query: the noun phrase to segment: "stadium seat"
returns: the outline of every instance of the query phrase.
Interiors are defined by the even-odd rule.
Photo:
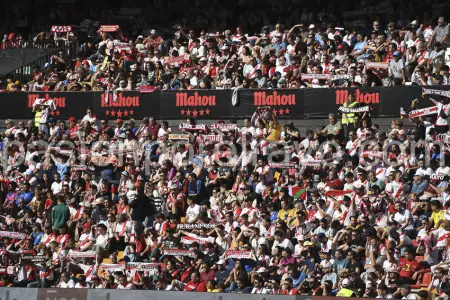
[[[427,287],[430,283],[432,279],[432,273],[425,273],[423,276],[422,282],[421,285],[423,287]]]
[[[119,251],[117,256],[117,260],[119,260],[123,259],[124,255],[124,251]]]
[[[111,264],[112,263],[110,259],[108,258],[104,258],[102,262],[102,263],[107,264]]]
[[[420,263],[420,262],[424,261],[424,256],[417,256],[415,257],[416,261]]]
[[[416,247],[418,246],[418,242],[416,240],[412,240],[413,246]]]

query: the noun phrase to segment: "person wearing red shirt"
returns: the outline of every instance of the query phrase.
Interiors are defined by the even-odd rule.
[[[76,122],[76,118],[75,117],[71,117],[68,119],[69,127],[69,134],[71,139],[78,139],[78,130],[79,130],[78,126]]]
[[[299,294],[297,289],[293,288],[292,283],[293,285],[292,279],[290,278],[286,278],[283,283],[282,290],[281,294],[284,295],[297,295]]]
[[[414,258],[413,254],[413,250],[409,249],[405,249],[404,253],[404,257],[399,260],[399,265],[398,269],[400,274],[402,284],[415,284],[419,275],[420,274],[424,272],[419,264],[419,262]]]
[[[343,185],[342,181],[338,178],[337,177],[335,172],[334,171],[330,171],[329,173],[328,180],[326,184],[326,186],[331,188],[332,189],[337,190],[341,190],[343,189]]]
[[[147,132],[150,132],[152,136],[157,136],[160,128],[160,124],[157,123],[154,117],[150,117],[149,120],[149,124],[147,128]]]
[[[206,286],[204,282],[200,281],[200,275],[198,271],[194,271],[191,276],[191,280],[185,285],[184,290],[185,291],[205,292],[207,291]]]

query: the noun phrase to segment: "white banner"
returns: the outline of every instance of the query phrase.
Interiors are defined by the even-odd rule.
[[[77,252],[73,251],[75,252],[69,252],[67,256],[69,257],[78,258],[94,258],[96,257],[96,253],[95,251]]]
[[[367,69],[387,69],[388,67],[388,63],[382,62],[367,62],[365,65]]]
[[[431,89],[423,88],[422,91],[423,95],[436,95],[443,96],[449,98],[450,98],[450,90],[443,90]]]
[[[359,107],[355,108],[350,108],[341,106],[338,110],[344,113],[357,113],[366,112],[370,111],[370,107],[368,106]]]
[[[300,165],[310,167],[320,167],[322,162],[320,161],[322,160],[305,160],[307,161],[302,161],[301,160]]]
[[[189,250],[181,249],[167,249],[163,251],[163,255],[168,256],[185,256],[193,258],[196,258],[197,256],[195,252]]]
[[[135,263],[131,262],[127,263],[126,268],[128,270],[145,271],[150,273],[148,274],[153,276],[159,274],[160,263],[140,263],[142,262]]]
[[[101,266],[103,270],[110,271],[123,271],[125,268],[125,266],[121,264],[108,264],[102,263]]]
[[[302,80],[315,80],[313,79],[322,80],[328,80],[332,77],[328,74],[302,74],[301,77]]]
[[[439,109],[437,106],[433,106],[435,107],[430,107],[422,109],[412,110],[414,111],[409,112],[409,118],[413,118],[426,115],[437,114]]]
[[[196,229],[206,228],[207,229],[213,229],[217,226],[214,224],[205,224],[207,223],[201,224],[198,223],[194,224],[179,224],[177,225],[177,229],[187,230]]]
[[[379,158],[379,159],[383,158],[383,152],[379,151],[366,151],[362,153],[362,157]]]
[[[182,130],[190,130],[194,131],[201,130],[206,130],[207,128],[208,127],[204,124],[201,124],[193,125],[186,123],[180,123],[179,125],[179,129]]]
[[[24,233],[16,232],[4,231],[0,231],[0,237],[8,237],[14,239],[26,239],[27,235]]]
[[[242,250],[227,250],[224,255],[224,258],[227,259],[244,259],[257,260],[255,255],[252,251]]]

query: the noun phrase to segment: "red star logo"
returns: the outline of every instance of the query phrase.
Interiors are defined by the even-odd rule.
[[[207,108],[205,112],[207,116],[208,115],[210,114],[210,110],[208,109]]]
[[[130,110],[129,113],[129,115],[134,115],[134,111],[132,110]]]
[[[58,109],[56,112],[57,117],[58,116],[60,115],[60,111]]]
[[[120,111],[120,108],[117,112],[117,116],[120,117],[122,116],[122,111]]]
[[[192,113],[194,118],[196,118],[198,114],[198,112],[195,108],[194,111]]]
[[[180,112],[181,115],[184,115],[185,114],[185,110],[183,108]]]
[[[202,116],[203,116],[205,112],[202,108],[199,112],[201,117]]]
[[[286,115],[290,114],[290,110],[287,108],[286,107],[285,113]]]
[[[191,115],[191,111],[189,109],[186,111],[186,115],[190,116]]]
[[[284,110],[282,109],[281,109],[277,112],[279,112],[279,115],[283,115],[284,114]]]
[[[277,110],[275,109],[273,109],[273,113],[275,117],[277,114]]]
[[[49,113],[53,116],[55,115],[55,112],[53,111]]]
[[[128,114],[129,114],[127,110],[126,109],[123,113],[124,116],[128,116]]]
[[[109,109],[108,111],[107,109],[105,112],[105,115],[109,115],[110,113]]]
[[[113,109],[111,112],[111,116],[115,116],[116,114],[116,113]]]

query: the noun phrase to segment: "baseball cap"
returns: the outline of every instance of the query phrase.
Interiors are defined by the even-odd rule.
[[[269,271],[264,267],[260,267],[257,271],[257,273],[266,273]]]
[[[68,122],[76,122],[76,118],[74,117],[70,117],[68,120]]]
[[[400,56],[400,52],[396,51],[393,53],[393,56]]]
[[[222,265],[226,263],[225,260],[222,259],[217,262],[215,263],[218,265]]]
[[[310,24],[310,27],[309,25],[308,29],[312,29],[316,27],[315,26],[314,24]]]
[[[123,120],[121,119],[116,119],[115,123],[123,123]]]
[[[343,287],[346,287],[350,285],[350,280],[348,278],[344,278],[346,279],[343,279],[342,284]]]
[[[418,21],[417,20],[413,20],[411,23],[411,25],[417,25],[418,23]]]

